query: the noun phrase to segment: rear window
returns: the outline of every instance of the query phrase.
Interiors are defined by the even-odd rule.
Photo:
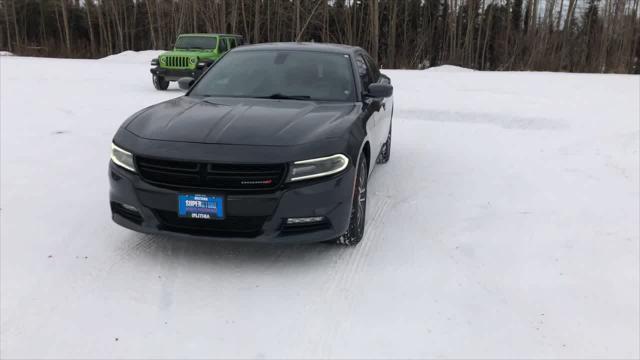
[[[217,49],[217,37],[191,36],[181,36],[176,40],[175,47],[176,49],[185,50],[192,50]]]

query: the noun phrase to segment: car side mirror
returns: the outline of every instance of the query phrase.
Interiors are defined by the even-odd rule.
[[[389,84],[383,84],[375,83],[369,85],[368,90],[367,96],[377,98],[384,98],[392,96],[393,92],[393,86]]]
[[[195,79],[190,77],[183,77],[178,80],[178,84],[180,89],[185,90],[189,90],[194,83],[195,81]]]

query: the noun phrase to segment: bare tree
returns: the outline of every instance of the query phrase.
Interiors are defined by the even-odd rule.
[[[124,50],[160,49],[170,46],[181,32],[237,32],[251,42],[307,40],[344,43],[364,47],[385,67],[420,67],[446,63],[475,68],[504,70],[518,69],[610,72],[640,72],[640,19],[638,15],[638,0],[71,0],[0,0],[0,47],[20,54],[56,56],[98,57]]]
[[[396,41],[397,15],[398,1],[391,1],[389,4],[390,8],[389,15],[389,25],[388,38],[387,61],[387,66],[393,68],[395,65],[396,45]]]
[[[260,36],[260,16],[261,18],[260,10],[261,0],[254,0],[255,2],[254,26],[254,32],[253,41],[255,42],[259,42]]]
[[[11,2],[12,6],[12,11],[14,28],[15,42],[15,48],[19,49],[21,46],[21,38],[19,29],[18,24],[18,18],[16,12],[16,0],[12,0]]]
[[[379,14],[379,10],[378,6],[379,2],[378,0],[370,0],[369,4],[370,10],[370,17],[371,37],[371,41],[370,54],[374,59],[378,60],[379,58]]]
[[[91,54],[91,56],[95,56],[96,51],[94,34],[93,30],[93,26],[91,12],[90,10],[93,5],[93,1],[91,0],[85,0],[85,6],[87,19],[87,23],[90,40]]]
[[[3,0],[2,4],[3,6],[2,7],[4,15],[6,31],[6,36],[7,42],[6,40],[7,48],[10,52],[11,51],[13,50],[11,38],[11,34],[9,18],[9,3],[8,5],[9,0]]]
[[[318,0],[315,5],[310,14],[307,18],[303,26],[300,30],[296,37],[295,41],[300,41],[303,34],[310,21],[316,12],[319,6],[324,0]]]

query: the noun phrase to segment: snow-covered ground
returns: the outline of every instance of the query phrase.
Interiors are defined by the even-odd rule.
[[[156,58],[162,53],[166,51],[162,50],[147,50],[145,51],[126,51],[99,59],[98,61],[103,62],[121,63],[138,64],[144,64],[149,65],[152,58]]]
[[[330,245],[280,246],[183,240],[137,234],[112,224],[108,204],[107,165],[112,134],[126,117],[142,107],[183,94],[173,86],[165,93],[153,89],[148,68],[153,53],[121,55],[104,60],[65,60],[6,57],[0,58],[1,154],[1,329],[0,355],[4,358],[185,358],[189,357],[258,358],[436,358],[638,358],[640,343],[640,153],[640,76],[460,71],[386,71],[395,84],[394,150],[389,164],[378,167],[371,178],[366,237],[360,245],[351,249]]]

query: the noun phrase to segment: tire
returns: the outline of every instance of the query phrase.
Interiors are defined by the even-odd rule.
[[[391,152],[392,129],[392,128],[391,123],[387,139],[385,143],[383,145],[379,155],[377,158],[376,163],[379,164],[384,164],[388,162],[390,158]]]
[[[155,88],[162,91],[167,90],[168,87],[170,82],[166,80],[165,79],[165,78],[161,76],[153,75],[152,79]]]
[[[347,232],[336,239],[337,244],[349,246],[353,246],[357,244],[361,241],[364,234],[366,215],[366,203],[368,176],[368,163],[365,154],[361,154],[357,169],[356,180],[353,197],[349,224]]]

